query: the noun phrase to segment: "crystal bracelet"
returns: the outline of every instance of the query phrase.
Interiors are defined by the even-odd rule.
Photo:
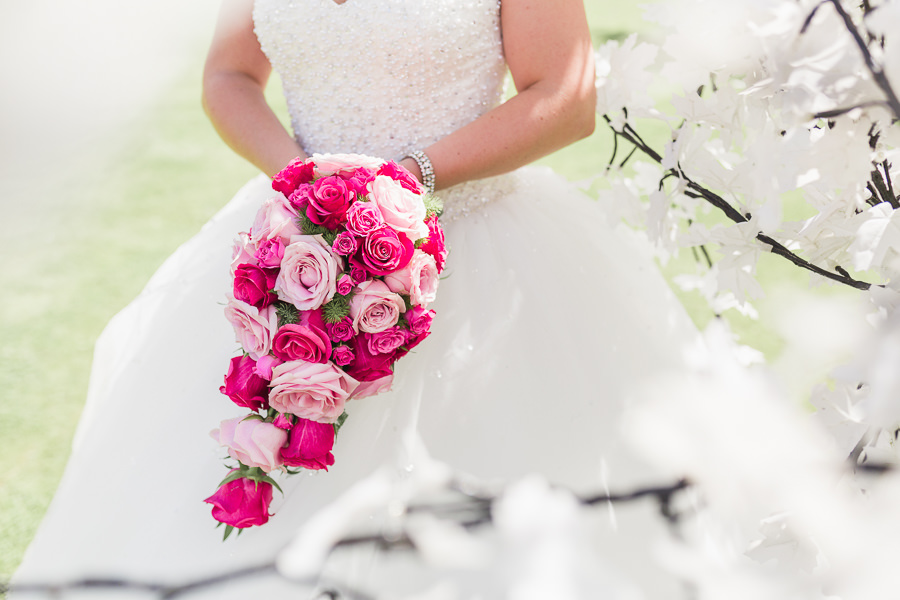
[[[408,155],[408,157],[413,159],[417,164],[422,176],[422,183],[425,188],[427,193],[432,194],[435,190],[435,175],[433,166],[428,156],[422,150],[417,150]]]

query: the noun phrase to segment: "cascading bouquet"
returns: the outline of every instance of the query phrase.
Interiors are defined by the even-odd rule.
[[[271,186],[281,194],[263,202],[249,233],[239,233],[232,262],[233,292],[225,310],[244,352],[231,360],[221,391],[237,405],[252,410],[248,415],[223,421],[211,434],[237,463],[206,503],[213,504],[212,517],[226,526],[225,539],[233,530],[266,523],[276,481],[269,475],[274,471],[325,470],[334,463],[332,450],[336,434],[346,418],[345,402],[390,390],[394,363],[429,335],[434,312],[426,307],[434,300],[447,252],[438,218],[442,208],[407,170],[393,162],[360,155],[315,155],[306,160],[296,159],[275,177]]]

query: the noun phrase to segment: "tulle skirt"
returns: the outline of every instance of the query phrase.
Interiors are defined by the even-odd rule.
[[[221,420],[244,413],[217,391],[229,361],[240,349],[222,311],[230,285],[229,266],[234,234],[248,228],[261,201],[273,193],[265,176],[253,180],[194,237],[170,256],[137,298],[111,321],[97,343],[88,398],[64,478],[16,577],[16,582],[58,582],[89,577],[113,577],[176,583],[270,561],[317,512],[328,507],[350,487],[382,468],[402,476],[429,459],[492,485],[538,473],[551,483],[582,492],[602,492],[652,482],[654,473],[633,454],[619,427],[633,390],[656,374],[681,367],[683,346],[694,341],[697,332],[662,279],[645,246],[629,231],[606,224],[603,209],[549,170],[530,166],[511,175],[512,191],[444,224],[450,254],[440,287],[432,335],[397,364],[392,392],[348,403],[349,420],[339,434],[330,471],[282,479],[284,497],[275,492],[274,517],[266,524],[223,542],[204,500],[224,477],[223,452],[208,435]],[[647,577],[661,527],[651,504],[623,509],[599,519],[597,545],[609,568],[636,582],[649,598],[676,591],[677,583]],[[416,576],[388,577],[377,548],[336,555],[328,573],[380,598],[402,597]],[[314,597],[309,590],[271,575],[214,589],[199,598]],[[416,570],[416,557],[406,557],[403,569]],[[97,597],[130,597],[122,591]]]

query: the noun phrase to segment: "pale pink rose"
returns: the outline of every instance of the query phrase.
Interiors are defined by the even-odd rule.
[[[428,227],[424,222],[426,215],[426,209],[421,196],[405,188],[401,184],[386,176],[377,176],[370,185],[371,199],[378,207],[385,222],[399,232],[405,233],[413,241],[427,237],[429,232]]]
[[[284,254],[284,244],[280,238],[276,237],[268,240],[263,240],[258,245],[255,254],[255,258],[258,262],[259,266],[271,268],[279,267]]]
[[[274,307],[270,306],[261,310],[242,301],[230,298],[225,308],[225,315],[235,330],[236,338],[246,353],[256,360],[269,353],[271,346],[271,340],[277,328],[277,319]]]
[[[336,290],[337,275],[339,270],[337,260],[323,240],[321,236],[312,236],[302,235],[293,237],[290,243],[285,249],[281,267],[274,288],[280,299],[291,303],[300,310],[314,310],[331,300]]]
[[[411,304],[415,306],[426,306],[435,300],[439,281],[439,276],[435,260],[432,256],[417,249],[408,265],[400,270],[385,276],[384,280],[391,291],[409,295]]]
[[[347,231],[359,237],[364,237],[372,231],[379,229],[385,225],[384,219],[377,205],[372,202],[363,202],[357,201],[352,204],[347,212],[347,220],[346,227]]]
[[[371,333],[377,333],[396,325],[400,314],[405,312],[405,304],[402,298],[397,294],[392,292],[385,283],[379,280],[368,280],[359,285],[355,294],[350,302],[349,310],[353,325],[356,330]]]
[[[234,241],[233,246],[231,269],[232,277],[236,268],[242,264],[258,264],[255,256],[256,248],[249,234],[242,231]]]
[[[332,363],[311,363],[303,361],[290,361],[274,367],[270,395],[270,406],[280,412],[293,414],[302,418],[325,423],[334,423],[343,412],[346,401],[359,384],[358,382]]]
[[[361,382],[352,395],[352,399],[360,399],[376,395],[385,392],[390,391],[393,379],[393,374],[389,374],[374,381]]]
[[[351,169],[357,167],[363,167],[373,170],[377,170],[384,161],[380,159],[369,156],[356,154],[313,154],[311,158],[315,165],[315,173],[316,177],[329,176],[343,170]]]
[[[257,375],[268,381],[270,381],[272,377],[272,371],[274,367],[281,362],[281,361],[273,356],[267,354],[259,358],[256,363],[255,372]]]
[[[297,224],[298,215],[296,211],[283,195],[279,194],[264,201],[257,213],[255,220],[251,229],[251,235],[258,246],[268,239],[278,238],[286,245],[293,236],[300,235],[301,231]]]
[[[249,467],[257,467],[268,473],[282,465],[280,453],[281,448],[287,443],[288,433],[273,424],[254,418],[237,417],[233,419],[222,421],[219,428],[212,431],[211,436],[221,444],[229,448],[229,455]]]

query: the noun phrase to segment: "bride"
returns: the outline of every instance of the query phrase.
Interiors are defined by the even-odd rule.
[[[532,472],[578,491],[617,489],[644,482],[653,475],[629,450],[617,427],[633,387],[665,368],[679,368],[682,344],[692,338],[693,327],[640,246],[605,222],[602,210],[549,170],[522,166],[591,133],[594,127],[594,78],[590,37],[580,0],[225,0],[204,75],[204,107],[225,142],[265,173],[247,184],[201,231],[167,260],[137,299],[112,320],[98,342],[88,400],[67,470],[49,511],[16,576],[16,582],[65,581],[97,575],[174,583],[271,561],[301,527],[353,485],[380,468],[403,474],[432,459],[487,482],[509,482]],[[393,391],[349,403],[330,472],[284,479],[273,519],[223,543],[204,501],[222,477],[221,454],[207,435],[221,420],[240,414],[217,389],[237,344],[221,309],[230,287],[231,242],[237,232],[248,228],[260,203],[274,194],[269,178],[293,159],[315,153],[358,153],[396,160],[421,179],[433,168],[433,186],[446,207],[442,219],[450,252],[430,338],[397,364]],[[672,597],[674,582],[647,576],[654,535],[649,510],[609,524],[597,543],[607,564],[651,597]],[[379,576],[379,558],[371,555],[336,556],[330,571],[381,597],[395,597],[404,586]],[[299,588],[272,575],[208,592],[210,597],[305,597]],[[286,132],[264,100],[263,90],[273,68],[281,75],[294,133]],[[518,93],[503,103],[507,69]]]

